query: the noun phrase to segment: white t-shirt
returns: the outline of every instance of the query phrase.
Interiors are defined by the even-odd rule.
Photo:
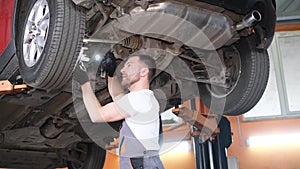
[[[119,99],[115,101],[118,106],[122,112],[126,116],[125,120],[132,132],[135,136],[143,145],[147,150],[159,150],[158,138],[159,140],[159,104],[154,95],[152,91],[147,89],[138,91],[132,92],[127,94]]]

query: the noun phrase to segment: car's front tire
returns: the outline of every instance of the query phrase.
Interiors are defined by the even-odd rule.
[[[20,1],[16,23],[16,39],[15,39],[20,72],[23,79],[26,83],[34,87],[44,89],[56,89],[62,87],[71,77],[82,43],[85,30],[85,21],[84,14],[81,9],[73,4],[71,0],[26,0]]]

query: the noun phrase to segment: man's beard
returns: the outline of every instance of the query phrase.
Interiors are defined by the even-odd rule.
[[[130,80],[126,78],[127,79],[122,79],[121,84],[121,85],[124,90],[128,90],[128,89],[130,85]]]
[[[121,85],[124,90],[129,90],[129,87],[133,84],[140,80],[140,78],[138,74],[137,74],[130,80],[127,76],[124,80],[124,77],[121,82]]]

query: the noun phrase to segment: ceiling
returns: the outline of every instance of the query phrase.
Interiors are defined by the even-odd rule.
[[[289,22],[296,23],[300,23],[300,0],[276,0],[276,8],[277,20],[280,24],[280,22],[285,23]]]

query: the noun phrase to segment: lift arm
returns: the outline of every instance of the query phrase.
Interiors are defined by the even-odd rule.
[[[172,111],[173,113],[179,117],[181,117],[183,120],[197,128],[199,130],[192,133],[191,132],[192,136],[197,136],[201,135],[203,136],[210,137],[214,136],[219,133],[220,133],[220,129],[218,128],[217,119],[218,118],[217,115],[211,114],[206,114],[200,113],[196,111],[186,108],[187,107],[177,108],[175,107]]]
[[[12,94],[21,92],[25,90],[28,90],[29,88],[29,86],[25,84],[15,85],[11,84],[8,80],[0,80],[0,94]]]

